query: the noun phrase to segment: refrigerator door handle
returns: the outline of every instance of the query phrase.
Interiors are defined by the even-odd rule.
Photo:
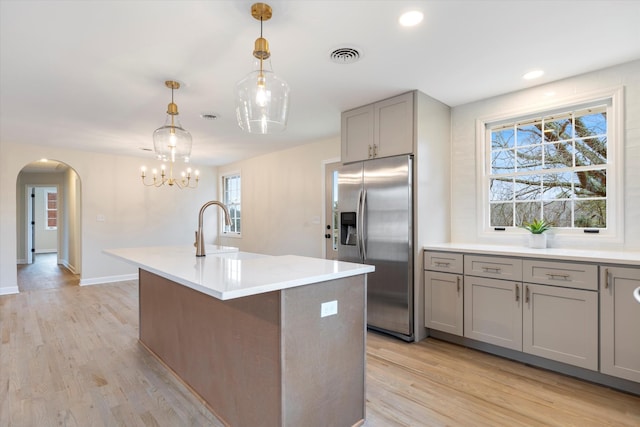
[[[365,212],[366,210],[366,206],[367,190],[363,190],[362,196],[361,209],[361,214],[359,228],[360,228],[359,232],[360,240],[361,238],[362,258],[363,262],[367,260],[366,244],[365,227],[365,222],[366,216]]]
[[[361,232],[360,223],[362,216],[362,203],[363,189],[359,190],[357,205],[356,208],[356,246],[358,254],[358,257],[362,260]]]

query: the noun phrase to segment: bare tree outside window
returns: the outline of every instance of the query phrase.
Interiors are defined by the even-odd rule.
[[[490,129],[491,145],[489,188],[490,222],[491,227],[513,227],[537,219],[544,219],[556,227],[577,228],[607,228],[607,125],[606,104],[581,110],[537,118],[523,122],[497,126]]]

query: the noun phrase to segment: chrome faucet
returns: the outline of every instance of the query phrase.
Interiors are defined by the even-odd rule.
[[[195,244],[196,248],[196,257],[201,257],[206,256],[205,252],[205,248],[203,236],[203,215],[206,208],[212,205],[217,205],[224,211],[225,221],[226,225],[232,225],[228,209],[224,204],[218,201],[209,201],[204,204],[201,208],[199,212],[198,223],[198,229],[196,232],[196,240]]]

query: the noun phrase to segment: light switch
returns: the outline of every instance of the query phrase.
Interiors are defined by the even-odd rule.
[[[336,315],[338,311],[338,304],[337,300],[333,300],[333,301],[326,302],[321,304],[321,318],[333,315]]]

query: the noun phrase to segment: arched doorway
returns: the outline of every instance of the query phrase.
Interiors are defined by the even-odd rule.
[[[48,289],[79,284],[81,260],[80,242],[81,230],[80,212],[81,208],[81,190],[79,177],[73,168],[67,164],[59,161],[42,159],[25,165],[19,173],[16,181],[17,207],[16,230],[17,242],[18,286],[20,293],[27,290]]]

